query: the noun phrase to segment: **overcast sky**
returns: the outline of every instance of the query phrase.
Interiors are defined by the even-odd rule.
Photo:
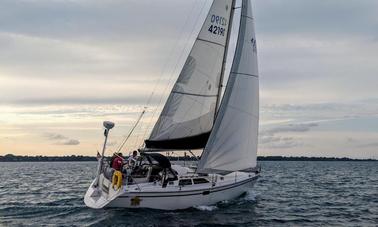
[[[152,116],[155,104],[161,107],[178,74],[198,31],[211,4],[211,0],[161,0],[108,0],[0,0],[0,156],[9,153],[28,155],[69,155],[73,154],[94,155],[100,149],[103,138],[101,125],[103,120],[114,120],[117,126],[111,134],[110,149],[114,150],[131,127],[154,89],[154,94],[149,106],[149,114],[144,118],[134,137],[127,143],[125,153],[141,144],[153,125]],[[369,158],[378,158],[378,0],[254,0],[253,5],[255,15],[261,90],[259,155],[327,156]]]

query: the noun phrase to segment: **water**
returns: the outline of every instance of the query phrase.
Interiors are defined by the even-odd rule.
[[[95,173],[96,163],[90,162],[77,163],[73,162],[51,163],[0,163],[0,225],[11,226],[15,225],[36,226],[50,225],[69,226],[179,226],[317,226],[321,225],[332,226],[378,226],[378,162],[286,162],[261,162],[263,170],[261,178],[252,190],[240,198],[230,201],[224,201],[213,206],[203,206],[182,211],[160,211],[147,209],[139,210],[117,209],[94,210],[84,207],[83,196]]]

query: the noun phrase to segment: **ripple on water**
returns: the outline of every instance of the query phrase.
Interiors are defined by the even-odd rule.
[[[347,225],[352,226],[378,226],[378,164],[373,162],[262,162],[263,171],[260,179],[251,190],[241,197],[234,200],[224,201],[212,206],[202,206],[182,211],[159,211],[147,209],[136,210],[120,209],[108,209],[98,210],[88,209],[83,202],[83,196],[95,173],[97,163],[0,163],[0,225],[28,225],[97,226],[117,226],[121,225],[138,226],[291,226]]]

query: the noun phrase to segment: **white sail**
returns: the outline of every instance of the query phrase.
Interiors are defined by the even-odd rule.
[[[149,139],[145,141],[147,148],[174,149],[188,149],[203,148],[207,141],[214,122],[215,111],[223,60],[225,53],[229,29],[232,4],[232,0],[215,0],[212,5],[205,21],[195,42],[183,68],[172,90],[160,116],[156,124],[153,129]]]
[[[256,42],[254,28],[254,20],[252,14],[252,9],[250,0],[243,0],[238,40],[232,67],[226,89],[215,124],[201,158],[198,167],[198,172],[206,173],[243,170],[255,167],[256,162],[259,110],[259,86],[257,60]]]

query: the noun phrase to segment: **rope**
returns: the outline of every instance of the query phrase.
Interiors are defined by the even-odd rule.
[[[117,152],[118,153],[119,153],[127,141],[130,137],[133,132],[139,123],[142,117],[145,114],[146,110],[146,106],[138,118],[136,122],[132,128],[129,133],[124,140],[120,146],[118,147]]]

